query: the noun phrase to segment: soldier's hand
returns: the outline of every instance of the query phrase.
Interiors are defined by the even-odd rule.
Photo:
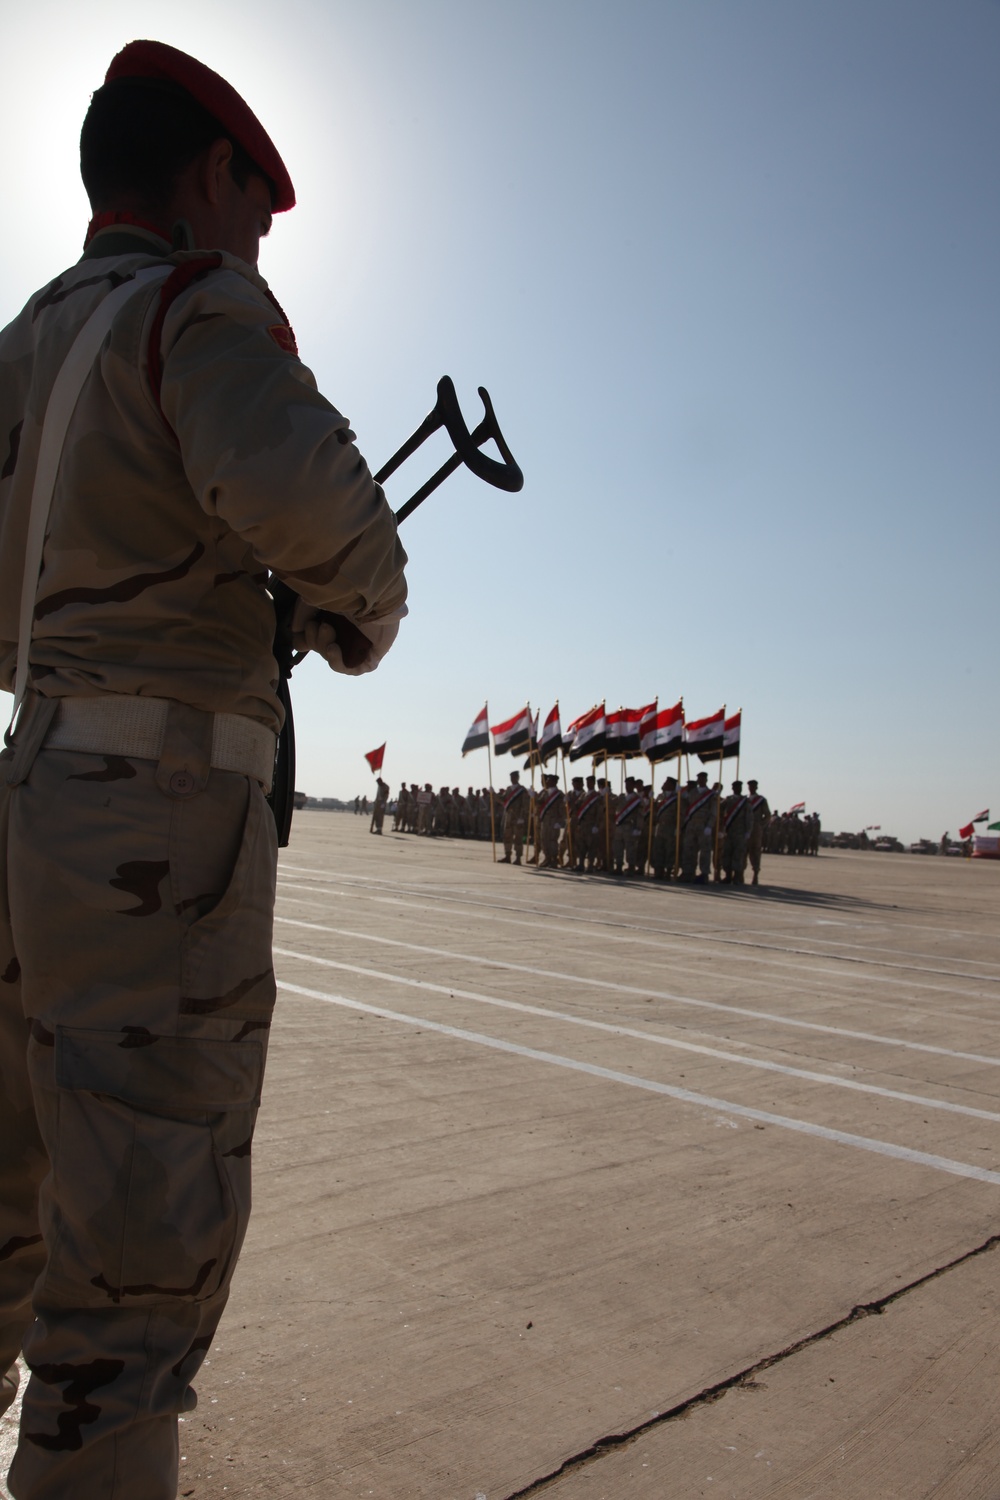
[[[312,607],[300,598],[296,603],[292,618],[292,642],[297,652],[315,651],[326,660],[331,669],[346,675],[361,675],[374,670],[391,647],[398,633],[399,621],[406,612],[405,604],[394,617],[378,620],[367,620],[360,624],[344,616],[335,616]]]

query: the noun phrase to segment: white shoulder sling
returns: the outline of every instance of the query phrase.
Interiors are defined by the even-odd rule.
[[[109,293],[94,311],[77,336],[56,377],[45,412],[29,514],[20,604],[18,645],[11,728],[16,720],[27,686],[31,637],[45,535],[57,476],[68,427],[86,379],[91,370],[118,311],[140,289],[157,280],[165,280],[173,267],[156,266],[139,270],[132,278]]]

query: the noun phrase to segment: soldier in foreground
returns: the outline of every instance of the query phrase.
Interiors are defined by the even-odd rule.
[[[748,843],[748,855],[753,874],[751,883],[755,886],[759,884],[762,855],[768,825],[771,818],[770,809],[766,799],[758,790],[758,781],[749,779],[748,788],[752,823]]]
[[[374,801],[370,832],[380,835],[383,833],[383,826],[385,813],[389,798],[389,785],[379,776],[377,782],[377,793]]]
[[[294,206],[293,186],[275,147],[238,93],[198,61],[159,43],[134,42],[115,58],[83,124],[81,168],[94,211],[83,259],[47,286],[0,337],[0,686],[25,696],[0,783],[4,878],[0,924],[0,1372],[23,1350],[31,1372],[9,1485],[16,1500],[174,1500],[178,1469],[177,1414],[196,1405],[192,1382],[221,1318],[248,1218],[250,1153],[275,990],[270,952],[277,835],[265,800],[282,712],[274,691],[273,610],[264,585],[270,567],[300,595],[295,642],[346,671],[333,629],[316,612],[338,611],[358,623],[373,646],[359,670],[371,670],[392,643],[405,607],[404,558],[391,511],[355,446],[347,421],[317,391],[285,318],[254,266],[273,214]],[[78,401],[52,391],[90,317],[108,319],[77,371]],[[46,471],[51,475],[49,513],[28,517]],[[26,541],[40,525],[45,548],[34,567]]]
[[[725,883],[743,885],[749,839],[753,822],[749,796],[743,794],[742,781],[733,781],[732,786],[732,795],[724,800],[722,807],[722,865]]]
[[[504,856],[500,862],[512,863],[521,863],[530,805],[530,793],[520,782],[520,773],[515,770],[510,772],[510,785],[503,797],[503,832]]]

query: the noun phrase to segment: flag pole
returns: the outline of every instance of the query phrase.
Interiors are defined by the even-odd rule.
[[[738,711],[738,715],[740,719],[740,732],[737,744],[736,773],[735,780],[740,780],[740,756],[742,732],[742,707]]]
[[[677,785],[677,801],[674,869],[679,877],[681,865],[681,809],[683,786],[682,767],[683,749],[679,748],[677,758],[677,768],[678,772]]]
[[[649,761],[651,778],[648,840],[647,849],[647,864],[651,865],[652,859],[653,830],[655,797],[655,761]]]
[[[566,823],[567,849],[569,860],[569,868],[573,870],[575,865],[572,842],[572,820],[569,796],[565,754],[562,744],[561,715],[559,719],[560,735],[560,745],[559,750],[564,791],[564,804],[566,812]],[[555,706],[558,712],[559,706],[559,701],[557,698]]]
[[[608,774],[608,759],[606,745],[604,750],[605,792],[606,873],[611,874],[611,844],[610,821],[610,788]]]
[[[535,780],[536,758],[532,735],[532,723],[530,705],[529,700],[526,704],[526,710],[528,722],[528,739],[529,765],[531,776],[531,796],[529,804],[529,813],[527,837],[526,842],[531,844],[534,851],[530,859],[525,852],[526,863],[537,863],[539,853],[537,812],[535,798]]]
[[[493,862],[497,863],[494,793],[492,775],[491,733],[489,724],[488,699],[486,705],[486,720],[488,763],[488,773],[490,797],[490,816],[492,851]]]

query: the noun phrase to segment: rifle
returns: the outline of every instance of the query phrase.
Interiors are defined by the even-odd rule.
[[[523,475],[502,434],[487,389],[478,387],[485,414],[471,433],[463,417],[453,381],[445,375],[438,381],[436,403],[425,419],[373,478],[381,485],[436,432],[444,426],[456,452],[395,513],[396,524],[401,524],[441,483],[464,464],[477,477],[497,488],[516,494],[524,485]],[[280,672],[277,694],[284,710],[284,724],[277,743],[272,790],[268,797],[277,828],[279,848],[288,845],[293,809],[295,773],[294,723],[289,680],[302,655],[295,652],[292,641],[292,616],[298,595],[272,573],[267,586],[275,608],[274,655]],[[371,644],[354,622],[333,612],[319,611],[319,619],[334,626],[345,666],[352,667],[362,664]],[[482,452],[482,446],[492,439],[503,457],[499,461]]]

